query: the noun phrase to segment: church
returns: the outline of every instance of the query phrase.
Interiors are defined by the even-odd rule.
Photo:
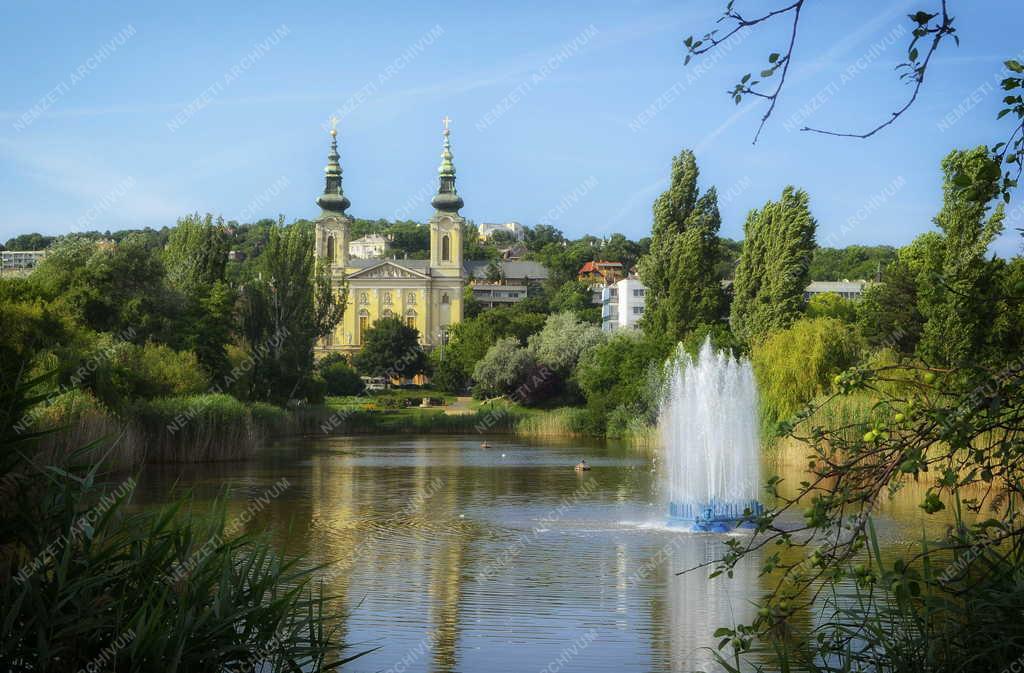
[[[325,172],[325,192],[316,200],[322,212],[315,224],[315,256],[329,271],[335,291],[340,291],[347,283],[348,293],[344,317],[333,333],[323,339],[316,350],[317,357],[336,352],[349,356],[361,350],[366,332],[380,318],[396,317],[419,332],[421,345],[428,350],[443,343],[451,326],[461,321],[463,314],[463,294],[468,274],[463,264],[463,226],[466,220],[458,213],[464,202],[456,191],[456,178],[450,143],[449,118],[444,118],[442,159],[439,169],[439,187],[431,202],[435,211],[429,221],[430,243],[429,260],[361,259],[352,257],[349,250],[351,217],[346,213],[351,201],[344,195],[336,129],[331,130],[331,147]]]

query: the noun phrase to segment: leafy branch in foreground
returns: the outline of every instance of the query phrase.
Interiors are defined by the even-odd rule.
[[[835,392],[819,404],[806,407],[798,416],[789,434],[808,447],[808,477],[791,496],[783,495],[778,476],[767,483],[777,505],[758,520],[754,537],[726,540],[727,551],[712,574],[730,574],[738,562],[756,552],[762,560],[761,574],[777,579],[753,623],[719,630],[718,635],[739,652],[753,651],[760,643],[770,645],[779,656],[815,670],[1002,670],[1020,656],[1024,627],[1015,615],[1024,592],[1017,579],[1024,556],[1024,520],[1019,509],[1024,493],[1024,356],[996,367],[940,368],[901,363],[849,370],[835,379]],[[883,499],[905,486],[911,479],[929,484],[919,507],[929,517],[952,507],[952,523],[940,540],[924,540],[911,556],[886,560],[873,534],[870,515]],[[821,424],[822,412],[843,403],[847,395],[867,396],[875,401],[867,417],[832,427]],[[821,615],[807,634],[791,627],[793,619],[805,610]],[[803,524],[796,523],[796,510],[802,507]]]

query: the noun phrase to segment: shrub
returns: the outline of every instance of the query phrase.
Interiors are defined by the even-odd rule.
[[[348,363],[342,356],[338,359],[331,361],[325,365],[322,360],[319,366],[320,374],[326,383],[326,395],[341,396],[360,395],[364,389],[364,384],[358,373]]]
[[[194,353],[186,351],[176,351],[165,345],[149,342],[141,346],[125,342],[113,342],[112,337],[108,339],[92,357],[100,362],[93,385],[98,397],[112,408],[125,409],[133,400],[196,394],[208,390],[210,383],[208,376]]]

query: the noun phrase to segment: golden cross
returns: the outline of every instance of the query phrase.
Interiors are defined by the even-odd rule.
[[[447,131],[449,129],[449,125],[452,120],[446,115],[442,120],[444,129],[445,130]]]
[[[339,121],[340,121],[337,116],[333,115],[329,118],[329,120],[331,124],[331,130],[336,132],[336,128]]]

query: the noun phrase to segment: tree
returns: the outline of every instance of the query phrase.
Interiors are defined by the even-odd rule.
[[[365,332],[363,349],[353,357],[353,364],[360,373],[367,376],[377,376],[409,378],[428,371],[426,355],[419,343],[419,334],[416,329],[408,326],[396,318],[383,318],[376,321],[371,328]]]
[[[811,297],[806,306],[806,313],[809,318],[828,317],[835,318],[846,323],[854,323],[857,318],[857,309],[855,304],[851,301],[834,292],[827,292],[817,294]]]
[[[512,306],[490,309],[475,317],[466,319],[452,326],[448,343],[445,348],[443,377],[447,377],[449,388],[462,389],[472,376],[476,365],[484,356],[490,347],[503,337],[514,336],[520,344],[525,344],[530,336],[542,328],[547,318],[545,314],[530,311],[523,307],[524,301]]]
[[[833,377],[856,363],[862,346],[858,335],[840,320],[829,317],[799,319],[786,329],[775,331],[753,347],[751,359],[757,379],[763,423],[771,430],[777,422],[790,420],[806,404],[831,388]]]
[[[532,252],[538,252],[550,244],[562,245],[566,240],[562,232],[552,225],[543,224],[539,224],[531,228],[526,228],[524,238],[528,249]]]
[[[673,159],[670,187],[655,200],[653,228],[650,251],[640,264],[640,275],[647,289],[643,327],[646,332],[674,342],[683,339],[688,332],[699,324],[711,324],[721,319],[724,299],[717,271],[720,249],[717,233],[721,223],[717,202],[717,195],[713,187],[703,194],[699,193],[697,182],[699,173],[694,155],[691,151],[685,150]]]
[[[575,280],[570,280],[560,286],[551,296],[549,300],[549,308],[552,313],[571,311],[578,317],[589,322],[599,324],[601,319],[600,308],[591,301],[592,292],[587,282]]]
[[[632,330],[621,330],[612,334],[607,340],[592,347],[581,355],[574,377],[587,401],[587,406],[595,420],[598,429],[605,429],[613,435],[622,433],[626,428],[607,427],[607,419],[617,408],[629,411],[628,416],[638,422],[652,424],[656,419],[658,401],[657,383],[662,361],[660,344],[640,331]]]
[[[233,331],[233,312],[235,293],[224,280],[230,243],[221,219],[215,223],[208,213],[203,219],[196,214],[180,219],[170,234],[162,255],[169,285],[180,293],[183,310],[174,330],[182,347],[194,350],[204,368],[213,376],[222,376],[229,369],[226,348]]]
[[[808,194],[791,186],[785,188],[779,201],[766,204],[760,211],[751,211],[745,224],[745,240],[733,287],[734,296],[731,307],[730,323],[735,334],[748,343],[753,343],[775,330],[786,328],[803,313],[803,293],[808,281],[808,269],[814,247],[815,221],[810,212]]]
[[[9,239],[4,246],[5,250],[18,251],[29,251],[42,250],[47,248],[54,242],[55,237],[42,235],[38,233],[31,233],[29,234],[23,234]]]
[[[525,380],[535,363],[534,359],[515,337],[503,337],[491,346],[475,367],[472,375],[476,382],[472,391],[475,397],[484,398],[510,394]]]
[[[330,333],[342,318],[346,300],[346,289],[333,289],[326,270],[316,264],[313,255],[313,230],[307,223],[297,223],[287,227],[280,221],[268,231],[268,242],[257,263],[257,276],[242,287],[240,307],[242,331],[252,359],[259,364],[254,368],[250,395],[256,399],[287,402],[313,372],[313,346],[317,340]]]
[[[918,305],[925,322],[917,352],[928,361],[941,364],[958,364],[974,358],[985,348],[990,327],[996,319],[990,297],[993,284],[995,267],[985,259],[988,246],[1002,232],[1004,212],[1002,202],[988,215],[993,199],[998,195],[1000,174],[998,166],[983,146],[973,150],[952,152],[942,161],[944,205],[934,220],[942,232],[940,257],[927,278],[918,278]]]
[[[924,322],[917,305],[917,288],[916,275],[904,260],[897,258],[885,270],[882,282],[873,284],[867,287],[856,307],[858,328],[868,345],[874,348],[890,348],[904,355],[913,354],[919,341]]]
[[[565,379],[570,377],[581,355],[589,349],[604,341],[606,336],[598,326],[581,321],[572,312],[564,312],[549,316],[540,332],[530,337],[528,343],[529,351],[538,364],[548,367],[551,371]]]

